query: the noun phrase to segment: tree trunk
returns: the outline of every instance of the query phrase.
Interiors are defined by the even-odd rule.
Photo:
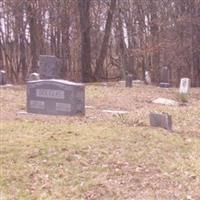
[[[27,12],[29,20],[30,34],[30,42],[31,58],[31,72],[37,72],[38,66],[37,62],[38,60],[38,53],[37,49],[40,47],[37,45],[38,37],[37,27],[36,12],[36,8],[34,7],[35,2],[27,2]]]
[[[91,59],[91,53],[90,29],[90,0],[78,0],[79,11],[80,17],[80,22],[81,40],[81,76],[82,82],[90,82],[92,79]]]
[[[116,5],[116,0],[111,0],[111,4],[109,10],[108,9],[107,19],[106,23],[105,32],[102,44],[99,56],[98,57],[96,62],[95,77],[98,80],[102,79],[103,71],[103,66],[105,58],[107,54],[108,44],[111,31],[112,21],[114,12]]]
[[[152,80],[154,83],[158,83],[159,81],[159,74],[160,70],[159,61],[160,63],[159,54],[159,29],[157,19],[158,21],[157,8],[156,1],[154,0],[150,0],[150,16],[151,14],[150,28],[152,40],[152,47],[153,51],[152,56]]]

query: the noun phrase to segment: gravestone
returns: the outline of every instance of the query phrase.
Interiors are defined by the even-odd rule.
[[[29,80],[28,78],[29,81],[38,80],[40,79],[40,75],[37,73],[31,73],[29,76]]]
[[[126,74],[126,78],[125,82],[126,80],[126,85],[124,86],[128,87],[132,87],[132,85],[133,75],[131,74]]]
[[[169,70],[167,66],[161,68],[160,77],[160,87],[167,88],[171,87],[170,86],[169,79]]]
[[[0,73],[0,85],[6,85],[7,84],[7,80],[6,73],[4,70],[1,70]]]
[[[128,111],[118,110],[102,110],[103,113],[110,113],[114,115],[119,115],[122,114],[120,115],[127,114],[128,114]]]
[[[145,81],[147,84],[151,84],[151,79],[150,72],[149,71],[145,71]]]
[[[180,94],[188,94],[190,87],[190,79],[188,78],[182,78],[180,82],[180,86],[179,91]]]
[[[163,98],[158,98],[152,101],[152,102],[156,104],[159,104],[171,106],[178,106],[179,105],[178,102],[171,99]]]
[[[77,83],[61,80],[56,79],[53,79],[49,80],[44,80],[28,81],[27,84],[27,112],[29,113],[33,113],[51,115],[71,115],[69,116],[80,114],[84,115],[85,113],[85,87],[83,84]]]
[[[61,60],[56,57],[57,56],[47,55],[40,55],[39,60],[39,70],[40,78],[43,79],[61,79],[62,75],[62,69]]]
[[[166,113],[150,113],[149,117],[150,119],[150,125],[154,127],[160,127],[166,129],[170,131],[172,130],[172,120],[171,115],[170,115]]]

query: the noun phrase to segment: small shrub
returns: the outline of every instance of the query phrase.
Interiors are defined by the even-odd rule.
[[[180,93],[179,97],[181,102],[184,103],[188,102],[188,94]]]

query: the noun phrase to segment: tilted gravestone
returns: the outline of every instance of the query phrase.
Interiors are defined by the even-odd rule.
[[[156,127],[161,127],[170,131],[172,130],[172,119],[170,115],[166,113],[150,113],[149,117],[150,119],[150,125]]]
[[[179,91],[180,94],[188,94],[190,87],[190,79],[188,78],[182,78],[180,82],[180,86]]]
[[[43,79],[61,79],[62,77],[62,69],[61,60],[56,57],[57,56],[47,55],[40,55],[39,60],[39,70],[40,78]]]
[[[6,73],[4,70],[1,70],[0,73],[0,85],[6,85],[7,84],[7,80]]]
[[[169,79],[169,70],[167,66],[163,67],[162,66],[160,73],[160,87],[167,88],[171,87],[170,86]]]
[[[29,113],[33,113],[51,115],[71,115],[69,116],[80,114],[84,115],[85,113],[85,87],[83,84],[60,80],[54,79],[50,79],[52,80],[46,80],[28,81],[27,84],[27,112]]]
[[[28,78],[29,81],[38,80],[40,79],[40,75],[37,73],[31,73],[29,76],[29,80]]]
[[[132,87],[132,85],[133,75],[131,74],[126,74],[126,78],[125,82],[126,80],[125,84],[127,84],[124,86],[128,87]]]

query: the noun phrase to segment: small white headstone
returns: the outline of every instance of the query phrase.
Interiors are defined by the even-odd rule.
[[[187,94],[189,92],[190,84],[190,79],[188,78],[182,78],[180,82],[180,86],[179,91],[181,94]]]
[[[145,71],[145,80],[147,84],[151,84],[151,79],[149,71]]]

